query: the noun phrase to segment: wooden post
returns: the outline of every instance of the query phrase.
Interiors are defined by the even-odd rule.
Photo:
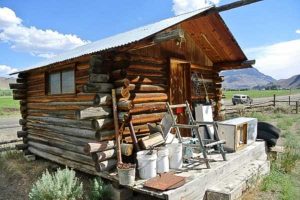
[[[291,104],[291,99],[289,95],[289,105],[291,105],[290,102]]]
[[[276,94],[273,94],[273,105],[275,108],[276,104]]]
[[[296,114],[298,114],[299,108],[299,101],[296,101]]]
[[[117,151],[117,158],[118,164],[121,163],[122,163],[121,150],[120,140],[119,127],[118,114],[117,109],[116,94],[116,90],[114,89],[112,89],[112,95],[113,111],[114,122],[115,132],[116,145]]]

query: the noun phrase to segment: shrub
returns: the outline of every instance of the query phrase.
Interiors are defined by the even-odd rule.
[[[29,195],[29,199],[32,200],[74,200],[81,199],[83,195],[83,187],[82,185],[75,176],[75,171],[67,168],[62,170],[60,169],[52,175],[50,174],[48,170],[47,170],[43,174],[41,178],[34,184]]]
[[[106,200],[110,198],[112,194],[112,192],[109,186],[104,184],[104,182],[99,178],[94,178],[92,182],[90,183],[92,184],[91,191],[89,197],[90,200]]]

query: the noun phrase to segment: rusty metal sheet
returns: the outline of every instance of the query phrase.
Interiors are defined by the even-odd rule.
[[[174,189],[179,187],[185,184],[185,177],[177,176],[173,174],[175,173],[169,172],[167,173],[163,173],[158,176],[151,179],[150,179],[144,183],[144,187],[145,187],[157,190],[164,191],[170,189]]]

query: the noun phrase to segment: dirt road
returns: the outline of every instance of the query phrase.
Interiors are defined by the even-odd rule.
[[[0,141],[4,141],[8,140],[17,139],[17,131],[21,130],[21,125],[20,127],[19,122],[20,116],[11,116],[7,117],[0,117]]]

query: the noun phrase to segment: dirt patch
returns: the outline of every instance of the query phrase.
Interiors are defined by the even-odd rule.
[[[47,161],[41,158],[37,158],[37,160],[29,162],[24,159],[22,153],[17,154],[12,157],[0,160],[0,200],[28,200],[28,195],[33,185],[47,168],[50,173],[56,171],[58,167],[63,168],[64,167],[49,161]],[[84,191],[90,191],[90,181],[93,177],[93,176],[83,173],[76,171],[76,175],[79,179],[82,183],[83,181]]]

